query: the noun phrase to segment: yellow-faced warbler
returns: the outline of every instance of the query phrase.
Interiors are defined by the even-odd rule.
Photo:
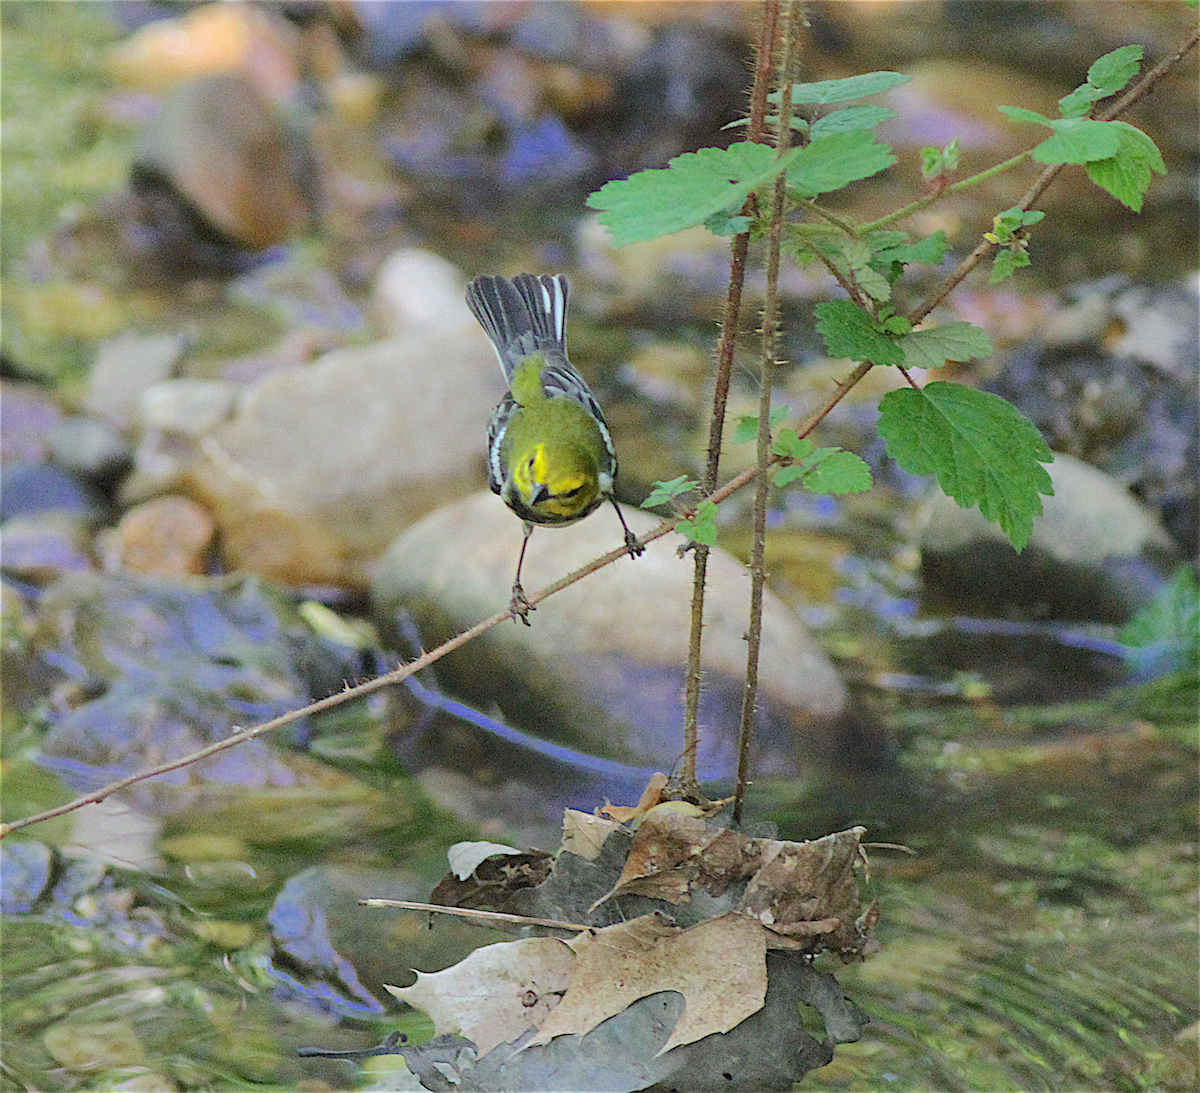
[[[525,552],[534,525],[564,526],[586,517],[605,501],[612,501],[623,526],[627,550],[635,556],[644,550],[626,524],[613,496],[617,464],[612,438],[595,397],[566,355],[565,323],[568,288],[566,277],[522,274],[510,281],[496,276],[478,276],[467,288],[466,301],[495,349],[510,390],[491,415],[488,432],[488,484],[526,524],[512,592],[511,612],[528,625],[529,604],[519,580]]]

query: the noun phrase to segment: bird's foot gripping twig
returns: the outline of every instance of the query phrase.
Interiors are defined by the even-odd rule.
[[[527,626],[531,625],[528,618],[529,611],[535,610],[534,605],[530,604],[519,581],[515,581],[512,587],[512,595],[509,610],[514,620],[518,620]]]
[[[612,502],[621,524],[624,531],[625,546],[631,557],[635,558],[645,551],[645,546],[639,542],[637,538],[629,528],[621,511],[620,507],[614,499]]]

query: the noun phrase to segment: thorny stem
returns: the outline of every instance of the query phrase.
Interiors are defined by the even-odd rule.
[[[717,359],[718,366],[713,398],[706,468],[701,491],[706,497],[717,487],[726,406],[739,321],[749,239],[749,231],[735,237],[732,246],[730,276]],[[684,699],[685,711],[683,750],[681,760],[681,783],[685,797],[696,794],[696,758],[699,740],[699,709],[703,618],[708,547],[695,543],[691,613]],[[751,97],[748,139],[757,143],[763,140],[773,55],[778,23],[779,0],[766,0],[756,53],[755,74]],[[742,210],[750,215],[757,213],[757,197],[751,194]]]
[[[0,840],[16,831],[102,801],[110,795],[136,783],[181,768],[292,723],[301,718],[363,696],[402,681],[513,616],[511,609],[495,614],[401,667],[271,720],[234,733],[220,741],[175,760],[133,774],[55,808],[0,825]],[[1110,108],[1098,115],[1098,120],[1113,120],[1146,94],[1200,42],[1200,30],[1196,30],[1177,51],[1154,68]],[[874,366],[865,360],[831,391],[796,430],[799,437],[804,438]],[[629,553],[624,544],[540,590],[528,599],[531,607]],[[760,471],[756,465],[735,476],[719,488],[707,494],[705,499],[718,505],[756,479]],[[638,541],[644,545],[673,532],[677,518],[672,516],[641,537]],[[1053,178],[1057,167],[1041,175],[1024,199],[1031,206]],[[947,293],[943,291],[921,307],[914,322],[928,314]],[[976,248],[982,258],[989,245]],[[692,768],[694,779],[694,747],[693,743]],[[761,116],[758,132],[762,132]]]
[[[774,182],[767,256],[767,281],[761,333],[760,390],[756,461],[757,479],[753,520],[753,541],[750,568],[751,580],[746,669],[740,722],[737,773],[732,816],[735,824],[741,822],[743,804],[749,780],[751,746],[755,721],[765,576],[766,513],[770,483],[771,443],[770,409],[778,340],[778,282],[783,223],[787,194],[786,178],[781,173]],[[791,95],[786,93],[793,76],[803,9],[798,0],[787,0],[784,7],[783,34],[777,83],[782,92],[776,134],[776,152],[780,157],[788,151],[791,134]]]

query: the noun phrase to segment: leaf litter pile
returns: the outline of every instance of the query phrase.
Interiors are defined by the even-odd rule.
[[[483,843],[460,844],[451,850],[452,871],[434,890],[428,909],[456,907],[493,925],[511,923],[529,937],[482,947],[448,970],[419,976],[413,987],[388,987],[397,998],[429,1014],[438,1035],[421,1047],[387,1041],[426,1089],[465,1091],[708,1089],[786,1090],[806,1073],[831,1061],[834,1044],[859,1040],[865,1018],[845,997],[834,976],[811,966],[816,955],[830,951],[848,963],[879,950],[872,934],[878,910],[860,904],[855,868],[865,863],[860,826],[805,843],[751,837],[710,823],[698,808],[676,801],[660,802],[661,784],[652,783],[638,808],[607,807],[601,816],[566,810],[561,851],[555,856]]]

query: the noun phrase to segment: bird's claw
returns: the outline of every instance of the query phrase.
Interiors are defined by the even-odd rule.
[[[527,626],[531,625],[528,618],[529,612],[535,609],[534,605],[530,604],[519,582],[515,582],[512,588],[512,595],[509,610],[514,620],[518,620]]]
[[[644,544],[639,543],[638,538],[630,531],[626,529],[625,538],[625,545],[631,557],[635,558],[641,555],[646,549]]]

